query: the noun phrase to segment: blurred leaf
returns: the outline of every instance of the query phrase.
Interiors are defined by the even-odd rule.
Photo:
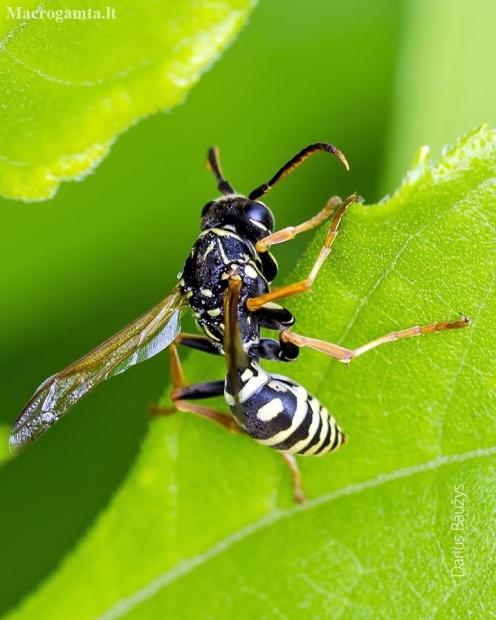
[[[495,307],[493,250],[495,205],[496,135],[484,126],[447,152],[435,166],[428,165],[424,148],[398,192],[383,205],[350,207],[331,257],[323,267],[312,294],[295,298],[291,306],[299,320],[297,331],[354,347],[390,330],[452,317],[461,309],[474,323],[464,331],[402,341],[376,349],[347,367],[308,350],[288,372],[324,401],[349,434],[349,443],[334,456],[301,460],[307,496],[314,498],[301,508],[292,503],[289,476],[277,454],[245,438],[232,435],[183,413],[154,422],[131,475],[87,537],[54,575],[8,619],[47,618],[180,618],[340,617],[461,617],[469,613],[488,618],[495,596],[494,564],[490,560],[495,541],[490,523],[496,506],[492,485],[496,471],[496,425],[494,406],[496,353],[493,332]],[[184,366],[189,380],[223,370],[223,361],[196,356]],[[293,275],[295,280],[308,273],[326,231],[321,229]],[[453,529],[453,524],[463,502],[463,529]],[[455,550],[464,563],[453,574]]]
[[[6,19],[0,27],[0,70],[3,80],[0,104],[2,108],[2,128],[0,132],[0,194],[7,197],[35,200],[48,198],[55,193],[61,181],[80,178],[91,171],[107,153],[116,136],[142,117],[161,110],[166,110],[182,102],[188,91],[237,33],[253,4],[253,0],[223,0],[213,3],[200,3],[189,0],[137,4],[126,0],[113,5],[115,19],[107,18],[107,2],[51,2],[49,7],[34,1],[24,3],[19,18],[12,18],[5,2],[1,8]],[[67,9],[98,11],[107,19],[69,19],[62,22],[52,18],[25,18],[24,11],[59,11],[62,17]]]
[[[395,187],[419,142],[429,144],[436,150],[481,123],[496,124],[496,110],[494,104],[496,96],[496,82],[487,76],[493,75],[494,39],[493,25],[496,20],[496,4],[490,0],[479,0],[469,5],[462,0],[439,0],[434,3],[429,0],[406,0],[404,8],[403,35],[398,55],[398,65],[391,132],[387,154],[387,166],[381,185],[383,191],[388,192]],[[461,41],[470,41],[470,45],[461,44]]]

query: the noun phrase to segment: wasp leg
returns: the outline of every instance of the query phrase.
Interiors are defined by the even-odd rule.
[[[256,318],[259,325],[271,330],[279,331],[290,328],[295,323],[295,319],[291,312],[285,308],[275,303],[268,303],[260,309],[256,311]]]
[[[261,338],[256,345],[253,345],[250,349],[250,354],[255,358],[261,358],[270,361],[277,361],[290,362],[295,360],[299,354],[299,347],[290,342],[284,341],[277,341],[273,339],[265,338]]]
[[[206,419],[219,425],[232,433],[246,434],[244,430],[240,427],[233,418],[214,409],[179,399],[174,401],[174,408],[165,408],[154,405],[150,406],[148,410],[151,415],[170,415],[179,411],[187,413],[191,413],[199,417]],[[196,384],[192,384],[189,388],[194,388]],[[190,395],[189,398],[195,398],[195,396]],[[200,396],[201,399],[206,396]]]
[[[290,471],[292,477],[294,492],[294,497],[296,502],[302,504],[306,502],[306,499],[303,493],[301,473],[295,458],[292,454],[286,453],[280,453],[285,463],[288,467]]]
[[[252,347],[251,352],[255,357],[259,357],[267,360],[280,361],[292,361],[297,358],[299,351],[295,345],[287,342],[282,342],[279,337],[279,342],[266,338],[261,338],[257,344]],[[259,325],[268,329],[280,332],[294,325],[295,319],[291,313],[286,309],[274,303],[269,303],[255,313]]]
[[[173,387],[170,396],[174,406],[165,408],[154,405],[149,408],[149,412],[155,415],[169,415],[178,411],[190,413],[214,422],[232,432],[245,433],[232,417],[208,407],[189,402],[184,399],[203,399],[224,395],[224,380],[205,382],[187,385],[184,376],[176,344],[170,345],[171,376]],[[202,342],[202,337],[190,336],[181,333],[175,341],[184,344],[190,339]]]
[[[290,342],[299,347],[309,347],[327,354],[344,363],[348,363],[353,359],[385,343],[405,338],[413,337],[438,332],[456,329],[461,329],[465,327],[470,323],[470,319],[462,315],[458,321],[446,321],[433,323],[422,327],[416,326],[400,331],[389,333],[357,348],[352,350],[334,344],[319,340],[298,335],[287,330],[281,331],[281,338],[283,341]]]
[[[222,395],[224,390],[224,380],[216,381],[192,384],[176,388],[172,391],[170,397],[174,404],[174,407],[162,407],[155,405],[149,407],[148,412],[154,415],[170,415],[179,411],[190,413],[209,420],[223,427],[232,432],[244,433],[233,418],[209,407],[207,407],[190,402],[184,399],[203,399]]]
[[[339,208],[334,215],[323,246],[308,277],[304,280],[247,300],[247,308],[251,311],[256,311],[269,302],[285,298],[303,293],[310,289],[321,267],[331,250],[332,244],[338,233],[337,229],[341,220],[349,205],[360,201],[361,199],[358,195],[354,194],[341,203]]]
[[[294,238],[301,233],[315,228],[328,219],[335,207],[342,202],[339,197],[335,196],[330,198],[323,209],[316,215],[312,218],[294,227],[290,226],[280,230],[272,234],[257,242],[256,247],[258,253],[267,252],[271,246],[277,244],[285,242]]]
[[[240,427],[232,417],[222,413],[209,407],[202,406],[190,402],[179,399],[174,401],[175,409],[182,412],[190,413],[213,422],[231,432],[242,434],[246,434],[244,430]],[[173,411],[161,410],[157,407],[156,410],[152,410],[152,413],[163,414],[167,415]],[[193,398],[191,394],[189,398]],[[193,385],[188,387],[195,387]]]
[[[213,344],[211,340],[204,336],[193,334],[180,333],[175,339],[173,343],[175,345],[180,345],[184,346],[207,353],[217,355],[221,355],[217,347]]]

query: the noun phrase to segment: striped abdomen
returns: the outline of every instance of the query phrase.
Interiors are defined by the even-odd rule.
[[[345,437],[334,418],[320,402],[300,385],[285,376],[267,374],[256,362],[251,362],[249,367],[239,371],[239,392],[235,400],[229,378],[226,382],[225,397],[237,422],[258,442],[279,451],[307,456],[313,455],[320,456],[338,448],[345,441]]]

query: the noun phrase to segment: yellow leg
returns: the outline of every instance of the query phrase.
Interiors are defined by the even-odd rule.
[[[312,218],[294,227],[291,226],[278,231],[259,241],[256,245],[257,252],[262,253],[268,251],[271,246],[277,244],[285,242],[294,238],[299,234],[317,227],[327,219],[335,208],[341,201],[340,197],[335,196],[330,198],[323,209],[316,215]]]
[[[400,331],[390,333],[369,342],[353,350],[348,349],[335,344],[316,339],[305,337],[286,330],[281,332],[281,340],[284,342],[290,342],[300,347],[309,347],[327,354],[344,363],[348,363],[353,359],[385,343],[405,338],[413,337],[438,332],[456,329],[461,329],[465,327],[470,323],[470,319],[462,315],[458,321],[451,322],[447,321],[433,323],[422,327],[416,326]]]
[[[195,386],[211,388],[209,386],[215,386],[217,382],[202,384],[187,385],[182,368],[176,344],[173,343],[170,347],[171,379],[173,386],[170,396],[174,406],[165,408],[154,405],[148,408],[149,413],[156,415],[169,415],[177,411],[187,412],[209,420],[221,426],[230,431],[243,434],[244,430],[237,424],[233,417],[210,408],[183,400],[184,395],[189,392],[191,397],[191,387],[195,391]],[[175,342],[180,343],[181,337],[188,336],[180,334]],[[217,393],[211,395],[219,395]]]
[[[149,413],[156,415],[170,415],[178,411],[190,413],[213,422],[231,432],[241,434],[247,434],[236,422],[232,417],[210,408],[187,401],[179,399],[173,401],[175,407],[165,408],[153,405],[148,408]]]
[[[357,202],[361,200],[359,196],[354,194],[342,202],[334,215],[323,246],[308,277],[304,280],[275,290],[260,296],[248,299],[247,304],[247,308],[251,311],[255,311],[261,308],[264,304],[303,293],[310,289],[321,267],[331,250],[331,247],[338,233],[338,227],[341,220],[349,205]]]
[[[294,497],[296,502],[301,504],[305,502],[306,500],[303,493],[302,484],[301,473],[295,458],[292,454],[284,453],[280,453],[285,463],[288,467],[290,471],[292,477],[294,492]]]

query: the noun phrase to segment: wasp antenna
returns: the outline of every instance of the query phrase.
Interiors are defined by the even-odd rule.
[[[235,191],[229,183],[223,176],[220,164],[219,151],[217,147],[209,147],[207,154],[207,160],[206,165],[213,173],[218,183],[217,187],[220,192],[225,195],[231,194],[235,194]]]
[[[261,185],[254,189],[248,196],[250,200],[256,200],[268,193],[273,186],[294,170],[312,155],[318,152],[327,152],[333,154],[341,160],[347,170],[349,170],[349,165],[343,153],[338,149],[332,145],[327,143],[316,143],[306,147],[285,164],[268,182]]]

